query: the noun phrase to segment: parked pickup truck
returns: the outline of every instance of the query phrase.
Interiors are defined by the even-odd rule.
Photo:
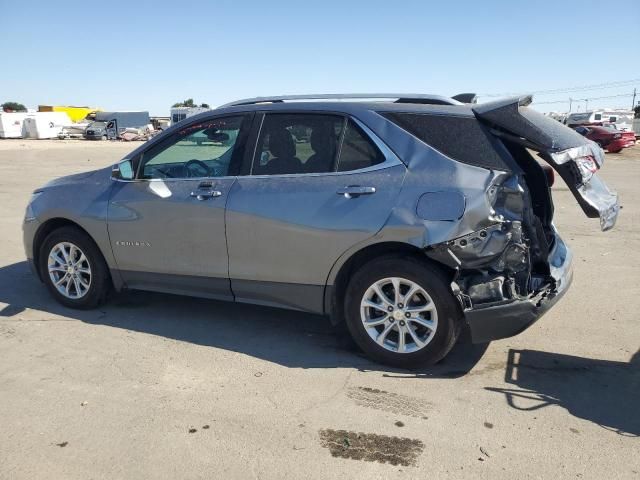
[[[116,138],[127,128],[142,128],[151,123],[148,111],[141,111],[139,112],[96,112],[95,117],[95,121],[88,126],[84,134],[85,139],[99,140]]]

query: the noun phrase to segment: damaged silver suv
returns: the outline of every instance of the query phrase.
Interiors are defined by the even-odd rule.
[[[238,101],[185,120],[139,147],[113,167],[57,179],[35,191],[24,220],[25,252],[34,271],[60,303],[75,308],[93,308],[103,301],[111,289],[140,289],[289,308],[328,315],[336,325],[344,321],[355,342],[374,360],[406,368],[435,363],[447,354],[464,328],[476,343],[507,337],[525,330],[559,300],[571,283],[571,254],[554,227],[549,172],[561,175],[587,217],[599,218],[603,231],[613,227],[619,210],[617,198],[595,174],[603,163],[603,150],[579,134],[529,108],[530,96],[476,105],[441,96],[385,94],[259,98]],[[470,102],[469,94],[457,97]]]

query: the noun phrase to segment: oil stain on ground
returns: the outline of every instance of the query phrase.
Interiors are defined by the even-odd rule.
[[[432,404],[423,400],[399,394],[392,393],[377,389],[365,387],[352,387],[347,390],[347,396],[361,406],[389,412],[396,414],[400,414],[420,418],[426,418]]]
[[[410,466],[415,465],[417,458],[425,447],[421,440],[374,434],[370,434],[341,430],[324,429],[319,432],[322,446],[329,449],[333,457],[337,457],[374,462],[387,463],[394,465]]]

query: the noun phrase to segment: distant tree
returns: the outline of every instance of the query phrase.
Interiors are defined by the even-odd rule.
[[[27,111],[27,108],[22,104],[17,102],[13,102],[9,101],[11,102],[6,102],[1,105],[3,111],[8,112],[18,112]]]
[[[210,108],[209,104],[205,103],[202,103],[201,106],[203,108]]]
[[[636,105],[638,106],[634,107],[634,118],[640,118],[640,105]]]
[[[194,102],[192,98],[190,98],[183,101],[184,102],[179,102],[171,106],[174,107],[193,107],[195,106]]]

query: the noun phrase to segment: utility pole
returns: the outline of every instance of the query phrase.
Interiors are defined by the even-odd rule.
[[[588,111],[588,100],[589,99],[585,98],[585,112]]]
[[[634,110],[634,109],[636,105],[635,106],[636,92],[636,88],[634,88],[633,95],[632,105],[631,109]]]
[[[572,109],[572,99],[570,96],[569,101],[569,113],[571,113]]]

